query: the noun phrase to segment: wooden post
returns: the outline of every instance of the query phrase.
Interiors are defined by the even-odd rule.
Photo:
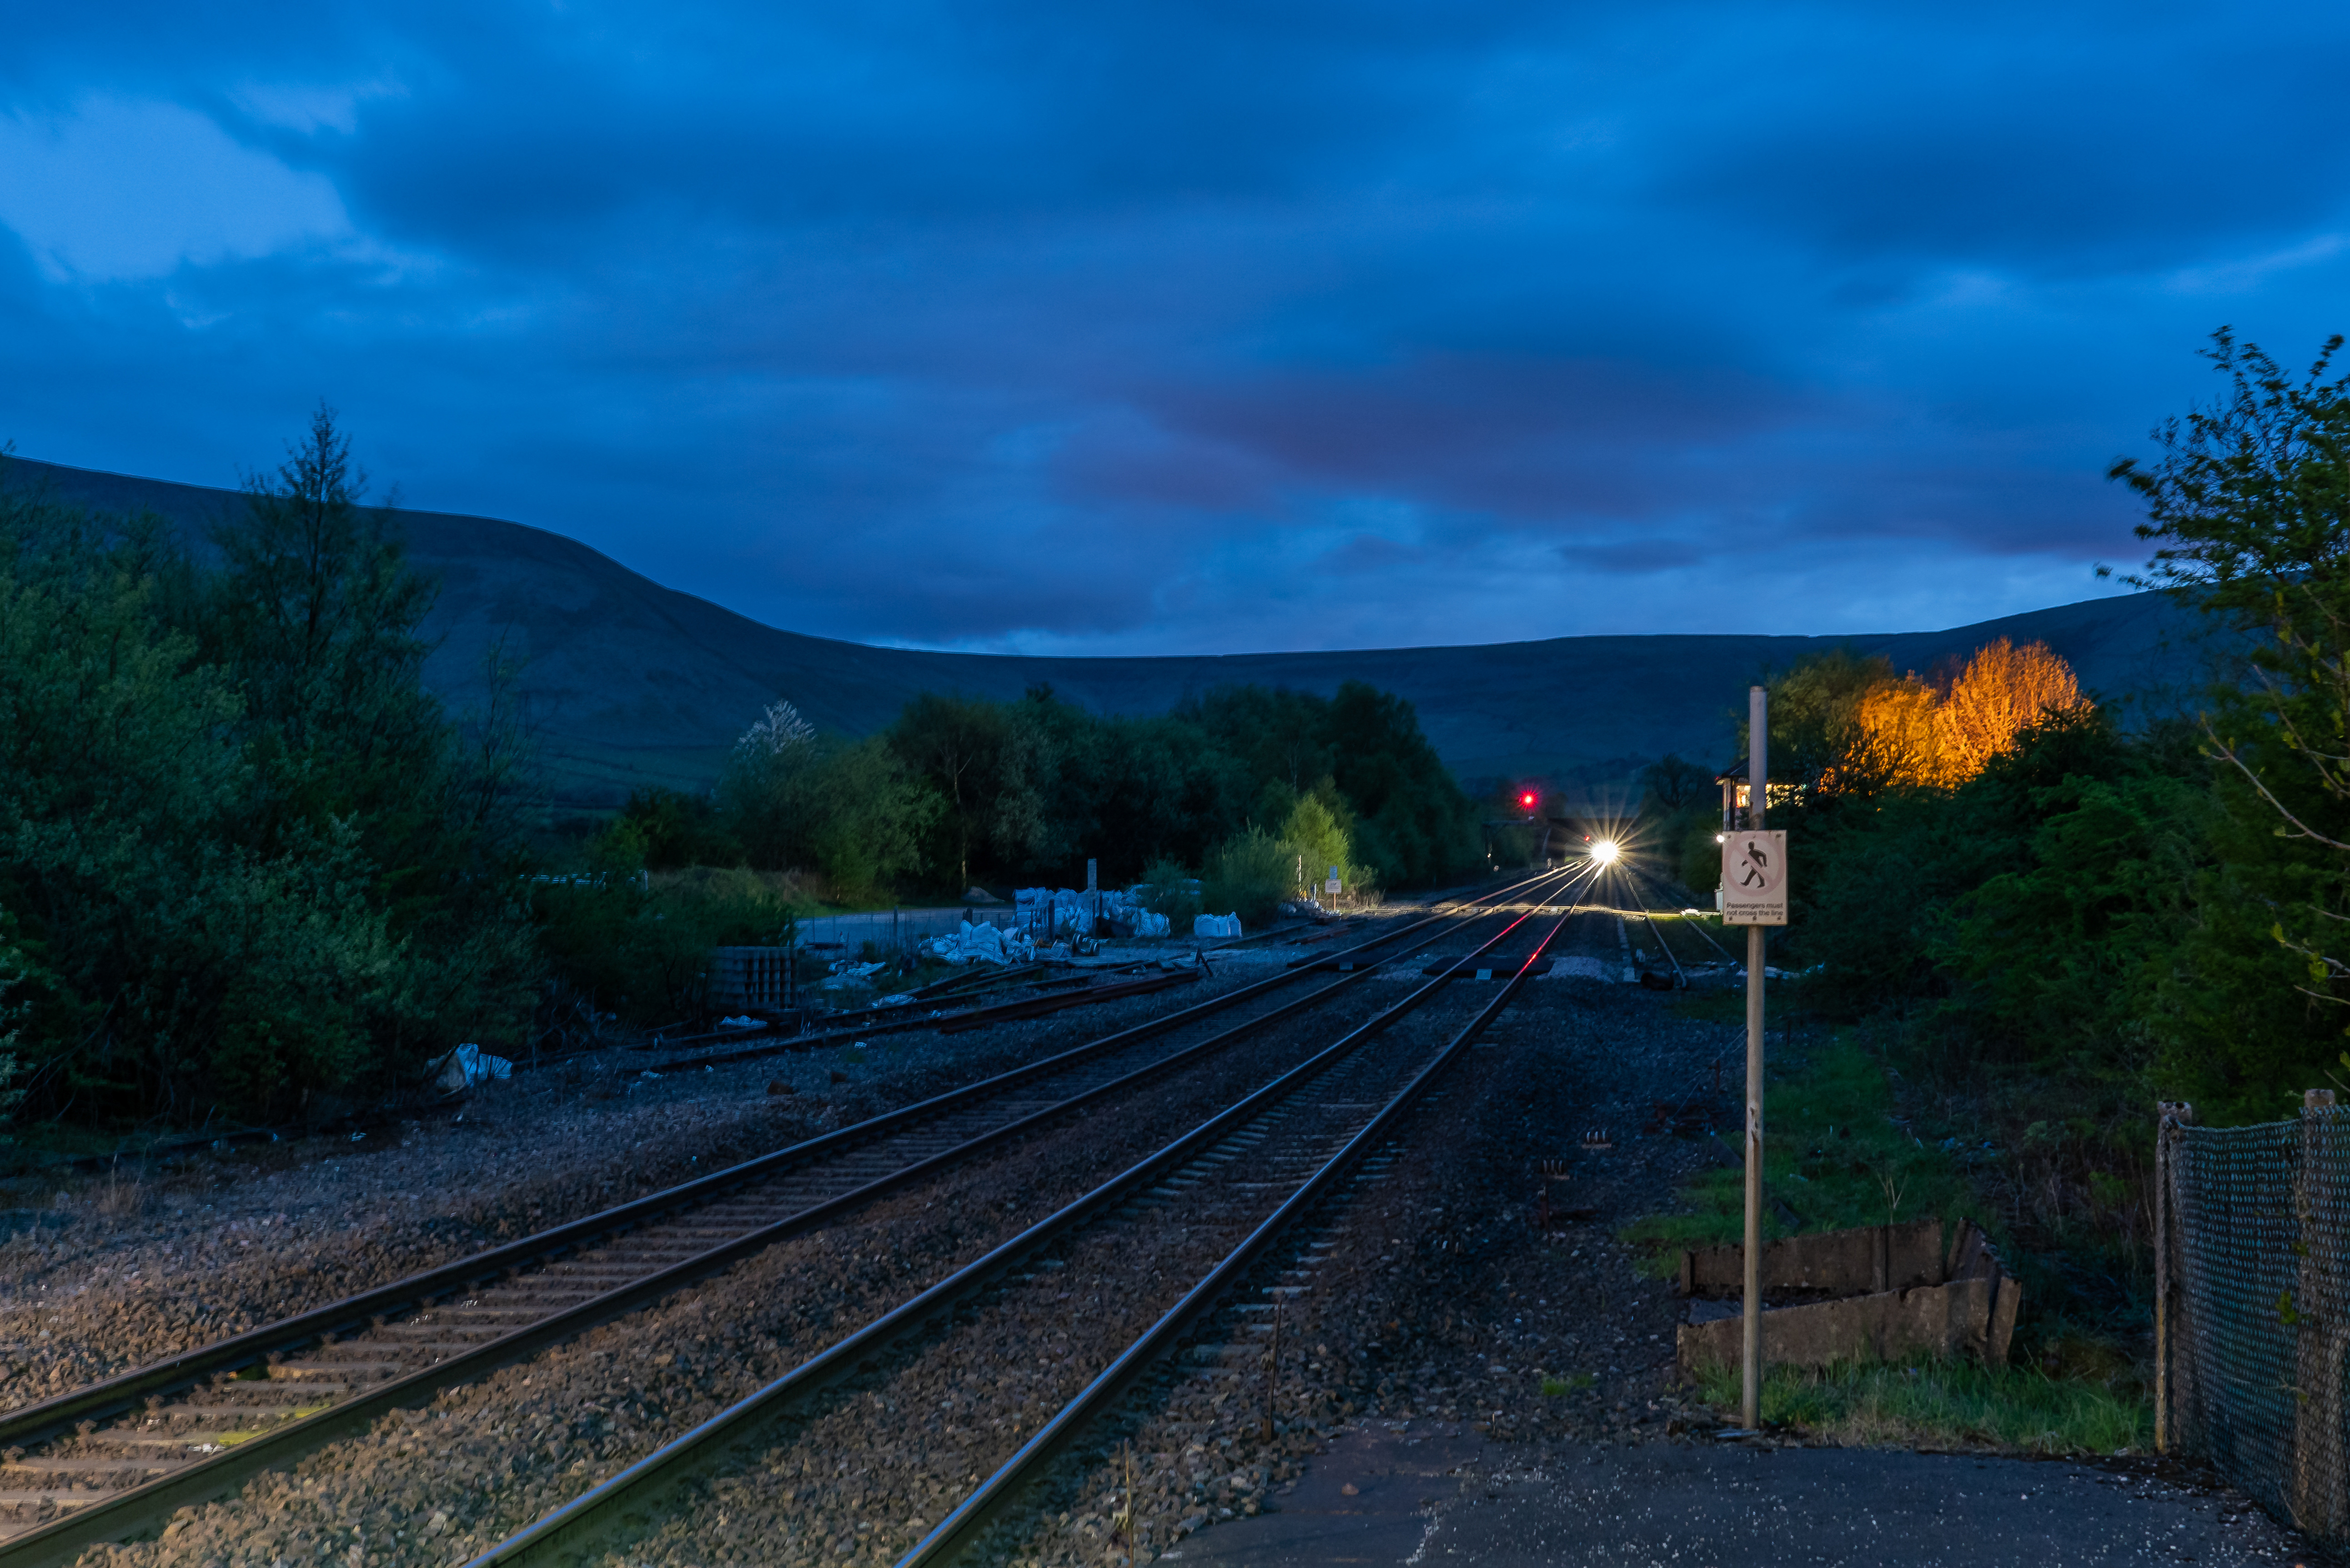
[[[2192,1119],[2192,1107],[2182,1102],[2157,1102],[2158,1122],[2154,1166],[2153,1224],[2156,1345],[2155,1438],[2158,1453],[2169,1453],[2177,1437],[2172,1412],[2175,1389],[2170,1366],[2178,1347],[2174,1342],[2171,1302],[2174,1290],[2171,1231],[2176,1220],[2173,1200],[2174,1156],[2178,1127]]]
[[[1761,1275],[1763,1137],[1764,997],[1764,927],[1751,925],[1747,942],[1747,1069],[1742,1327],[1742,1421],[1746,1429],[1759,1429],[1762,1367]],[[1758,684],[1750,689],[1749,828],[1763,828],[1767,790],[1767,692]]]
[[[2307,1533],[2326,1537],[2338,1533],[2350,1520],[2350,1496],[2345,1496],[2344,1382],[2345,1354],[2350,1354],[2350,1303],[2344,1301],[2339,1210],[2343,1197],[2334,1167],[2336,1114],[2333,1089],[2305,1092],[2294,1207],[2300,1251],[2293,1305],[2296,1320],[2296,1405],[2291,1500],[2294,1524]]]

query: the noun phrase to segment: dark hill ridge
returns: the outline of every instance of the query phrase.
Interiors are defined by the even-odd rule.
[[[862,734],[887,724],[909,698],[925,690],[1011,699],[1038,681],[1097,711],[1149,714],[1220,683],[1255,682],[1326,693],[1357,678],[1409,699],[1440,754],[1465,780],[1543,775],[1603,799],[1628,798],[1637,768],[1669,752],[1714,762],[1732,746],[1745,685],[1761,671],[1843,644],[1919,671],[1999,637],[2044,640],[2073,663],[2087,688],[2105,697],[2168,701],[2196,676],[2198,619],[2157,595],[2092,600],[1941,631],[1824,638],[1703,634],[1579,637],[1516,643],[1412,649],[1146,658],[1029,658],[879,648],[782,631],[656,583],[564,535],[494,519],[404,510],[396,514],[413,561],[442,584],[429,630],[441,640],[427,679],[454,709],[480,702],[484,653],[499,639],[526,659],[522,683],[559,805],[585,808],[615,804],[634,784],[700,785],[713,776],[730,742],[778,694],[821,725]],[[109,511],[151,510],[197,534],[242,502],[238,493],[17,460],[8,465],[4,482]]]

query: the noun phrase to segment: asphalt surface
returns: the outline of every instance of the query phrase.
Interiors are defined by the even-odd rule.
[[[2072,1463],[1881,1450],[1747,1447],[1711,1443],[1527,1446],[1495,1444],[1455,1423],[1357,1422],[1275,1500],[1275,1511],[1224,1522],[1160,1556],[1179,1568],[1373,1568],[1468,1563],[1488,1568],[1981,1568],[1987,1564],[2311,1563],[2323,1561],[2239,1494],[2220,1487],[2176,1484],[2149,1475]]]

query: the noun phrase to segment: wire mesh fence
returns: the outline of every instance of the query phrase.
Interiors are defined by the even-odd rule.
[[[2208,1459],[2254,1501],[2314,1538],[2339,1542],[2350,1538],[2350,1468],[2345,1468],[2345,1379],[2350,1379],[2350,1111],[2334,1106],[2331,1092],[2315,1092],[2294,1121],[2222,1129],[2193,1126],[2191,1106],[2164,1106],[2158,1156],[2158,1442],[2168,1451]]]

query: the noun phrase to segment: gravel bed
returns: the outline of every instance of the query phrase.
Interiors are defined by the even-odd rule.
[[[827,1401],[781,1441],[689,1496],[659,1505],[660,1528],[588,1559],[613,1565],[812,1564],[837,1561],[874,1568],[894,1561],[1169,1307],[1287,1195],[1211,1182],[1142,1204],[1131,1216],[1089,1227],[1061,1252],[1062,1263],[962,1314],[915,1356]],[[1383,1101],[1474,1009],[1467,999],[1447,998],[1375,1037],[1307,1097],[1354,1106]],[[1305,1108],[1232,1166],[1237,1173],[1262,1176],[1286,1148],[1330,1152],[1363,1113],[1341,1108],[1317,1119]]]
[[[384,1418],[363,1436],[327,1446],[284,1472],[255,1478],[233,1501],[183,1512],[159,1542],[98,1549],[84,1560],[145,1565],[198,1562],[255,1565],[328,1559],[350,1564],[449,1563],[483,1549],[765,1382],[1155,1147],[1168,1134],[1328,1041],[1333,1030],[1378,1005],[1365,987],[1268,1033],[1263,1042],[1139,1095],[1129,1106],[1101,1111],[875,1206],[837,1228],[780,1244],[635,1316],[601,1327],[478,1384],[445,1392],[424,1409]]]
[[[639,1196],[1212,997],[1262,976],[1266,966],[1219,966],[1216,977],[1165,992],[947,1037],[928,1031],[697,1072],[648,1077],[643,1053],[608,1051],[484,1086],[452,1119],[418,1121],[354,1141],[314,1139],[181,1158],[145,1171],[68,1178],[30,1176],[0,1184],[0,1198],[26,1224],[0,1240],[0,1408],[14,1408]]]

